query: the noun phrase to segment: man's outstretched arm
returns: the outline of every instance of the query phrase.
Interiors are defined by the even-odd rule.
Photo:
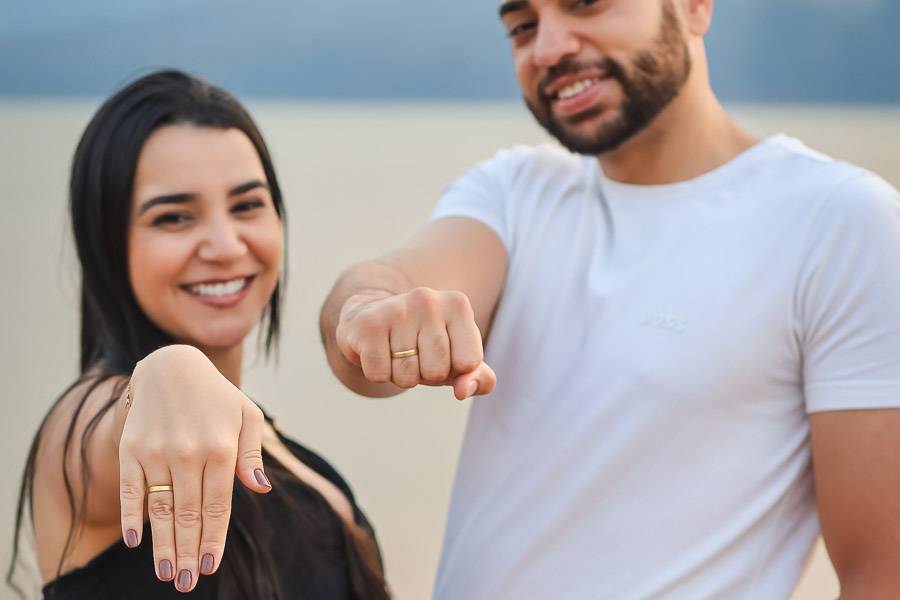
[[[379,259],[355,265],[341,275],[323,305],[320,317],[321,334],[330,366],[337,377],[351,390],[369,397],[387,397],[419,384],[452,386],[457,399],[491,392],[496,382],[493,371],[484,362],[483,345],[506,275],[507,255],[502,242],[492,229],[472,218],[452,217],[440,219],[429,224],[401,248]],[[418,354],[395,359],[391,353],[414,349]]]
[[[900,409],[879,409],[824,412],[811,414],[811,431],[817,502],[824,541],[841,584],[841,600],[893,600],[900,597]]]

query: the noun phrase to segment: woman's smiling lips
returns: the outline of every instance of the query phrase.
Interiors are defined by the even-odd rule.
[[[227,308],[238,304],[245,296],[255,276],[242,276],[224,280],[212,280],[199,283],[181,285],[180,288],[193,298],[209,306],[217,308]]]

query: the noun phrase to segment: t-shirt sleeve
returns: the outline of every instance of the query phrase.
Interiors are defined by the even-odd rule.
[[[513,151],[505,150],[498,153],[493,157],[471,168],[463,175],[445,188],[441,198],[431,216],[431,221],[447,217],[466,217],[474,219],[490,227],[499,237],[509,253],[512,245],[512,234],[507,212],[509,172],[513,158]]]
[[[808,252],[800,274],[798,296],[807,412],[900,407],[900,194],[872,173],[857,174],[835,187],[821,206],[813,228]]]

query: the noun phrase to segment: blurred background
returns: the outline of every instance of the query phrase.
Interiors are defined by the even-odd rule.
[[[0,491],[0,565],[8,561],[18,479],[31,437],[50,403],[77,374],[77,267],[65,212],[67,172],[77,138],[100,101],[133,76],[164,65],[185,68],[233,91],[254,113],[273,152],[289,210],[290,270],[285,328],[279,363],[267,365],[250,353],[246,390],[278,417],[283,429],[328,457],[349,480],[379,533],[390,582],[399,600],[429,597],[467,408],[443,389],[416,390],[392,401],[363,400],[346,391],[331,376],[318,343],[317,310],[338,273],[349,264],[390,249],[425,221],[443,186],[470,165],[511,144],[546,140],[520,103],[494,1],[421,2],[348,0],[337,4],[304,0],[157,0],[153,2],[0,2],[0,175],[4,191],[0,206],[0,276],[4,291],[0,300],[0,375],[6,387],[0,430],[4,491]],[[891,0],[731,0],[719,2],[708,41],[714,87],[737,118],[760,137],[784,130],[826,153],[864,165],[900,187],[900,52],[896,41],[900,4]],[[820,546],[793,600],[832,598],[838,594],[835,578]],[[0,587],[0,599],[12,596]]]

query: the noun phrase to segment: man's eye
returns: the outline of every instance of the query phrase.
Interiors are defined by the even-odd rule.
[[[575,3],[576,6],[590,6],[595,4],[599,1],[597,0],[576,0]]]
[[[153,226],[164,225],[179,225],[188,222],[192,217],[186,213],[166,213],[156,217],[153,221]]]
[[[516,25],[512,27],[508,30],[508,37],[512,38],[516,38],[521,36],[533,30],[536,26],[536,21],[528,21]]]

